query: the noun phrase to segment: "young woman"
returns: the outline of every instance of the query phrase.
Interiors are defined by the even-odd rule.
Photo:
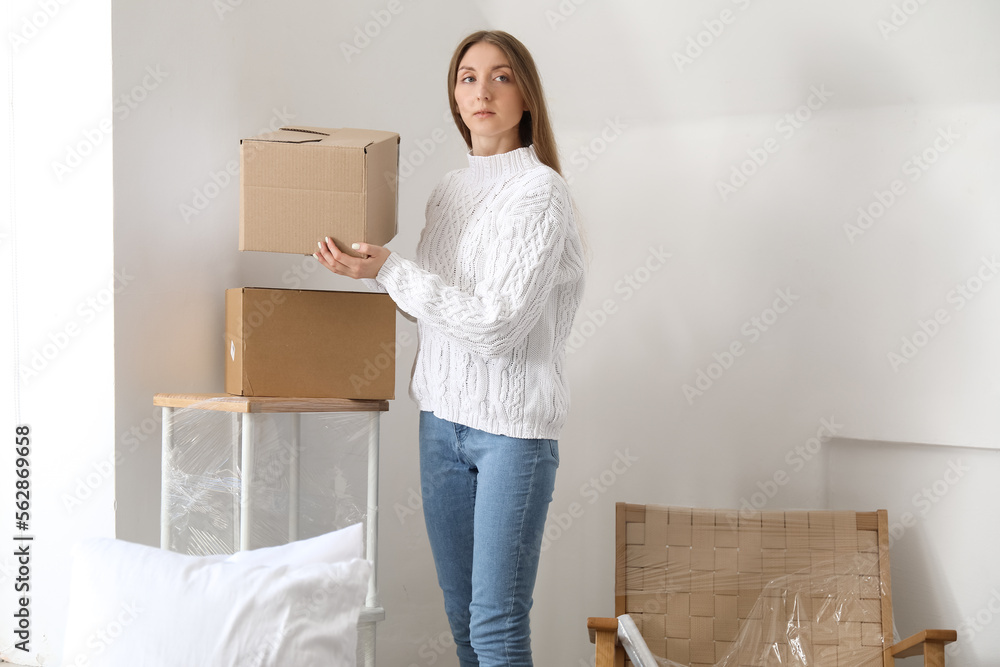
[[[529,618],[545,520],[559,460],[557,440],[569,407],[568,384],[564,373],[565,345],[583,291],[584,259],[567,185],[562,177],[538,74],[528,50],[515,38],[501,31],[480,31],[469,36],[458,45],[448,71],[449,102],[455,122],[469,148],[469,167],[447,173],[430,196],[415,262],[382,247],[362,243],[352,246],[366,258],[346,256],[327,238],[314,256],[334,273],[367,280],[369,285],[390,294],[400,309],[417,320],[420,341],[409,392],[420,408],[420,464],[424,514],[445,606],[462,667],[531,666]]]

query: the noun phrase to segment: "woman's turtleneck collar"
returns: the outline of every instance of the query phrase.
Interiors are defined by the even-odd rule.
[[[470,176],[477,180],[491,180],[504,175],[520,172],[540,165],[541,163],[536,154],[534,144],[528,146],[489,156],[474,156],[470,150],[468,155]]]

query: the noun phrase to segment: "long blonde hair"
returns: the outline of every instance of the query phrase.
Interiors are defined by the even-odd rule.
[[[454,91],[456,84],[458,67],[467,50],[476,43],[485,42],[497,46],[506,56],[513,72],[515,82],[528,110],[524,112],[519,125],[519,137],[523,148],[534,144],[536,153],[540,161],[562,175],[557,151],[539,75],[531,54],[519,40],[504,31],[489,31],[483,30],[471,34],[460,42],[451,60],[448,76],[448,92],[450,109],[457,127],[468,147],[472,148],[471,132],[462,119],[457,104]]]

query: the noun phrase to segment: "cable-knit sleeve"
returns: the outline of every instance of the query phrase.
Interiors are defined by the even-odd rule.
[[[384,294],[388,293],[386,289],[381,285],[380,285],[376,279],[361,279],[361,282],[367,286],[371,291]],[[416,322],[416,318],[400,308],[397,303],[397,311],[406,319],[411,322]]]
[[[414,262],[391,253],[379,273],[376,280],[392,297],[400,308],[471,350],[486,357],[496,357],[507,353],[527,335],[537,322],[543,311],[548,294],[557,282],[564,246],[573,222],[568,194],[561,180],[556,177],[544,181],[523,196],[511,210],[499,216],[487,247],[480,248],[474,260],[478,277],[473,294],[446,283],[440,276],[422,269]]]

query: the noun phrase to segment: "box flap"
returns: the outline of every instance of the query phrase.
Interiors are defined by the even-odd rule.
[[[370,130],[351,128],[341,128],[331,132],[329,136],[323,140],[322,145],[357,148],[365,148],[375,142],[383,139],[380,135],[391,134],[383,132]]]
[[[291,126],[281,128],[277,131],[264,133],[242,141],[255,141],[298,144],[310,144],[333,147],[356,148],[363,149],[373,144],[389,140],[398,142],[398,133],[384,131],[352,128],[324,128],[301,126]]]
[[[329,136],[329,132],[318,128],[296,128],[280,128],[279,130],[265,133],[243,140],[244,141],[257,141],[268,142],[301,144],[306,143],[318,143]]]

